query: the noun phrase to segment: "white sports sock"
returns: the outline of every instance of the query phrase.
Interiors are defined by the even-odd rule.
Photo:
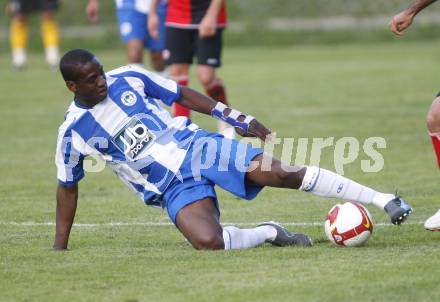
[[[387,203],[395,197],[395,195],[381,193],[328,170],[315,167],[307,167],[307,169],[300,189],[306,192],[310,192],[318,196],[344,199],[351,201],[356,201],[365,204],[373,204],[382,210]]]
[[[23,48],[16,48],[18,49],[13,49],[12,54],[12,62],[15,68],[21,68],[25,66],[27,62],[27,54],[25,49]]]
[[[225,250],[234,249],[243,249],[255,247],[264,243],[267,239],[273,240],[276,236],[276,232],[275,228],[268,225],[264,225],[251,229],[240,229],[233,226],[229,226],[223,227],[223,235]]]
[[[46,61],[51,67],[55,67],[58,65],[59,61],[59,56],[60,58],[59,52],[59,48],[55,46],[50,46],[52,47],[48,47],[45,49]]]

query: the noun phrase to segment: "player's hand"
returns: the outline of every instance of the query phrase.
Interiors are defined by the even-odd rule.
[[[99,2],[95,0],[90,0],[86,8],[86,15],[89,21],[93,23],[97,23],[99,19]]]
[[[413,20],[414,16],[414,14],[410,14],[405,11],[402,12],[394,16],[392,20],[390,21],[389,26],[392,32],[397,35],[399,36],[403,35],[403,31],[410,26]]]
[[[155,13],[151,13],[150,11],[148,18],[148,30],[151,37],[156,40],[159,39],[159,29],[158,31],[159,25],[159,19],[157,14]]]
[[[240,128],[236,128],[236,132],[240,135],[244,137],[257,137],[263,141],[264,141],[269,138],[270,139],[272,131],[268,129],[263,125],[260,123],[255,119],[250,122],[248,131],[246,132]]]
[[[206,38],[211,37],[215,35],[217,30],[217,23],[216,18],[211,17],[209,16],[205,16],[202,20],[199,26],[199,37],[202,38]]]

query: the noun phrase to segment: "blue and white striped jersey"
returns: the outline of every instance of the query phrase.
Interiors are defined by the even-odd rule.
[[[180,88],[174,81],[163,78],[140,67],[133,65],[128,65],[106,73],[106,79],[108,87],[108,93],[107,98],[91,108],[85,107],[74,100],[67,110],[64,123],[59,128],[56,154],[57,176],[60,183],[65,186],[72,186],[84,177],[83,161],[86,156],[90,155],[101,158],[116,174],[119,178],[143,200],[147,202],[161,195],[165,190],[178,171],[184,159],[198,127],[185,117],[172,118],[167,111],[160,106],[158,100],[169,106],[180,97]]]
[[[149,0],[115,0],[117,10],[118,9],[128,9],[132,10],[132,9],[136,10],[136,11],[144,14],[148,14],[150,7],[151,1]],[[167,6],[167,1],[163,0],[161,0],[158,5],[158,9],[163,9]]]

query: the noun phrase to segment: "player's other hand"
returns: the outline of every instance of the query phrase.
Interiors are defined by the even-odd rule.
[[[209,16],[205,16],[202,20],[199,26],[199,37],[202,38],[206,38],[211,37],[215,35],[217,30],[217,25],[216,18],[215,18]]]
[[[96,0],[90,0],[86,8],[86,15],[89,21],[93,23],[97,23],[99,20],[99,2]]]
[[[402,12],[394,16],[392,20],[390,21],[389,26],[392,32],[397,35],[399,36],[403,35],[404,30],[410,26],[413,20],[415,14],[411,14],[405,11]]]
[[[148,29],[150,36],[154,39],[159,39],[159,29],[158,31],[159,25],[159,19],[157,14],[155,13],[150,12],[148,18]]]
[[[268,129],[263,125],[255,119],[250,122],[248,131],[246,132],[240,128],[236,128],[236,132],[240,135],[244,137],[257,137],[263,141],[264,141],[271,138],[271,135],[272,131]]]

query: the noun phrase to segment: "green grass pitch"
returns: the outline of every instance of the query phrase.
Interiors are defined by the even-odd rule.
[[[424,231],[422,222],[440,207],[439,174],[425,126],[425,114],[434,96],[440,88],[438,56],[440,43],[412,43],[339,46],[310,46],[290,48],[226,48],[221,76],[226,83],[232,105],[257,117],[281,137],[305,138],[322,137],[357,137],[361,143],[370,136],[384,137],[388,148],[380,150],[386,166],[378,173],[363,173],[360,160],[368,159],[362,151],[355,161],[345,166],[345,175],[379,190],[393,192],[397,189],[414,207],[415,211],[406,225],[399,227],[390,226],[384,213],[369,207],[378,225],[366,246],[359,248],[339,248],[331,245],[325,238],[322,225],[326,212],[338,201],[322,199],[297,191],[266,189],[252,202],[241,201],[219,190],[223,221],[249,226],[268,219],[289,224],[288,229],[309,233],[315,241],[314,248],[277,248],[267,245],[252,250],[203,252],[193,250],[174,227],[166,224],[169,220],[165,212],[146,207],[107,170],[99,174],[89,173],[81,183],[77,215],[70,239],[70,252],[52,252],[56,181],[54,156],[57,128],[71,99],[59,74],[48,71],[41,55],[33,55],[26,72],[11,72],[7,67],[7,58],[3,57],[0,72],[1,99],[0,104],[0,270],[0,301],[435,301],[439,298],[440,234]],[[98,52],[107,70],[125,63],[123,51]],[[333,170],[333,148],[323,149],[320,165]],[[195,123],[215,131],[215,123],[208,117],[194,114]],[[196,88],[200,87],[194,77],[191,83]]]

